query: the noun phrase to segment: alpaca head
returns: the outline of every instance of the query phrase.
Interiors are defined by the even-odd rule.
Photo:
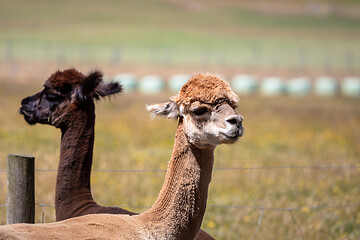
[[[209,146],[215,146],[224,143],[233,143],[237,141],[239,137],[243,135],[244,129],[242,124],[243,118],[235,110],[238,99],[237,95],[233,92],[227,82],[212,74],[203,74],[199,73],[194,75],[182,88],[178,94],[165,103],[158,104],[147,106],[148,111],[156,115],[169,118],[178,118],[182,120],[184,124],[184,131],[188,141],[190,143],[197,147],[202,148]]]
[[[24,98],[21,103],[21,107],[19,111],[24,117],[27,122],[32,125],[37,123],[53,125],[60,128],[66,124],[76,110],[86,110],[88,106],[93,107],[93,99],[99,99],[99,98],[120,92],[122,88],[118,83],[102,83],[102,73],[98,71],[95,71],[86,76],[74,69],[69,69],[62,71],[58,71],[50,76],[48,80],[45,82],[43,90],[31,96]]]

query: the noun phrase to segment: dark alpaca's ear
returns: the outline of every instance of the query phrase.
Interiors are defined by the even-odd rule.
[[[122,91],[122,86],[118,83],[115,82],[107,83],[102,82],[103,76],[103,74],[99,71],[95,71],[91,73],[84,79],[84,80],[82,84],[75,89],[75,98],[81,101],[86,100],[89,98],[92,98],[99,99],[99,96],[104,97],[113,94],[118,93]]]
[[[99,84],[102,80],[103,75],[102,74],[100,71],[95,71],[91,73],[82,81],[82,83],[74,89],[75,99],[77,99],[81,101],[86,100],[93,97],[95,90],[95,89]]]
[[[94,93],[94,97],[98,99],[100,95],[102,97],[103,97],[118,93],[120,93],[122,90],[122,85],[116,82],[112,82],[108,83],[100,82],[96,88]]]

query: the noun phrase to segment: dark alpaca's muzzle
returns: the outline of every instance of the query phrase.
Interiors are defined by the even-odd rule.
[[[19,112],[22,116],[23,115],[25,120],[28,124],[33,125],[37,123],[38,121],[38,120],[34,113],[30,111],[29,110],[26,106],[27,105],[24,105],[20,107]]]
[[[35,110],[37,109],[37,101],[40,94],[38,92],[37,94],[24,98],[21,102],[21,106],[19,110],[19,113],[24,116],[25,121],[29,124],[32,125],[33,125],[39,122],[40,120]]]

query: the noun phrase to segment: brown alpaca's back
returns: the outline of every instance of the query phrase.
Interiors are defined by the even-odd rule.
[[[3,240],[13,239],[42,240],[54,239],[58,240],[93,239],[144,239],[141,235],[138,227],[129,221],[129,216],[123,215],[97,214],[99,215],[89,215],[70,219],[58,222],[47,224],[37,224],[33,225],[29,224],[17,224],[2,226],[0,229],[0,239]]]

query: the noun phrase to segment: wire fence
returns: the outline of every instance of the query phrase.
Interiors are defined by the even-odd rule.
[[[263,223],[263,219],[265,212],[274,211],[289,214],[291,221],[296,227],[301,239],[304,239],[303,228],[294,214],[295,211],[306,211],[328,209],[340,209],[360,207],[360,202],[352,202],[354,203],[319,205],[315,205],[279,208],[275,207],[255,206],[218,205],[208,205],[206,209],[247,209],[260,211],[257,220],[255,229],[251,239],[255,239]],[[360,169],[360,166],[350,165],[346,165],[342,166],[270,166],[248,167],[222,167],[212,169],[215,171],[245,171],[249,170],[254,171],[282,170],[286,169],[291,170],[293,169],[298,170],[304,169],[319,170],[336,170],[349,169],[353,170]],[[138,172],[142,173],[151,172],[165,172],[165,169],[94,169],[93,172]],[[36,206],[41,208],[41,223],[45,223],[45,216],[46,208],[50,208],[55,209],[55,206],[51,204],[41,203],[36,203]],[[126,208],[124,209],[131,208],[148,209],[152,206],[121,205],[112,207]],[[58,170],[50,169],[36,169],[35,172],[55,172]],[[6,203],[0,205],[0,208],[8,206]],[[8,170],[0,170],[0,173],[6,173]]]
[[[213,171],[217,171],[238,170],[275,170],[280,169],[278,170],[289,169],[302,169],[323,170],[345,169],[360,169],[360,166],[352,165],[346,165],[342,166],[270,166],[248,167],[224,167],[214,168]],[[164,172],[167,170],[165,169],[93,169],[92,172]],[[39,172],[55,172],[58,170],[52,169],[37,169],[34,171]],[[0,172],[6,172],[6,170],[0,170]]]

